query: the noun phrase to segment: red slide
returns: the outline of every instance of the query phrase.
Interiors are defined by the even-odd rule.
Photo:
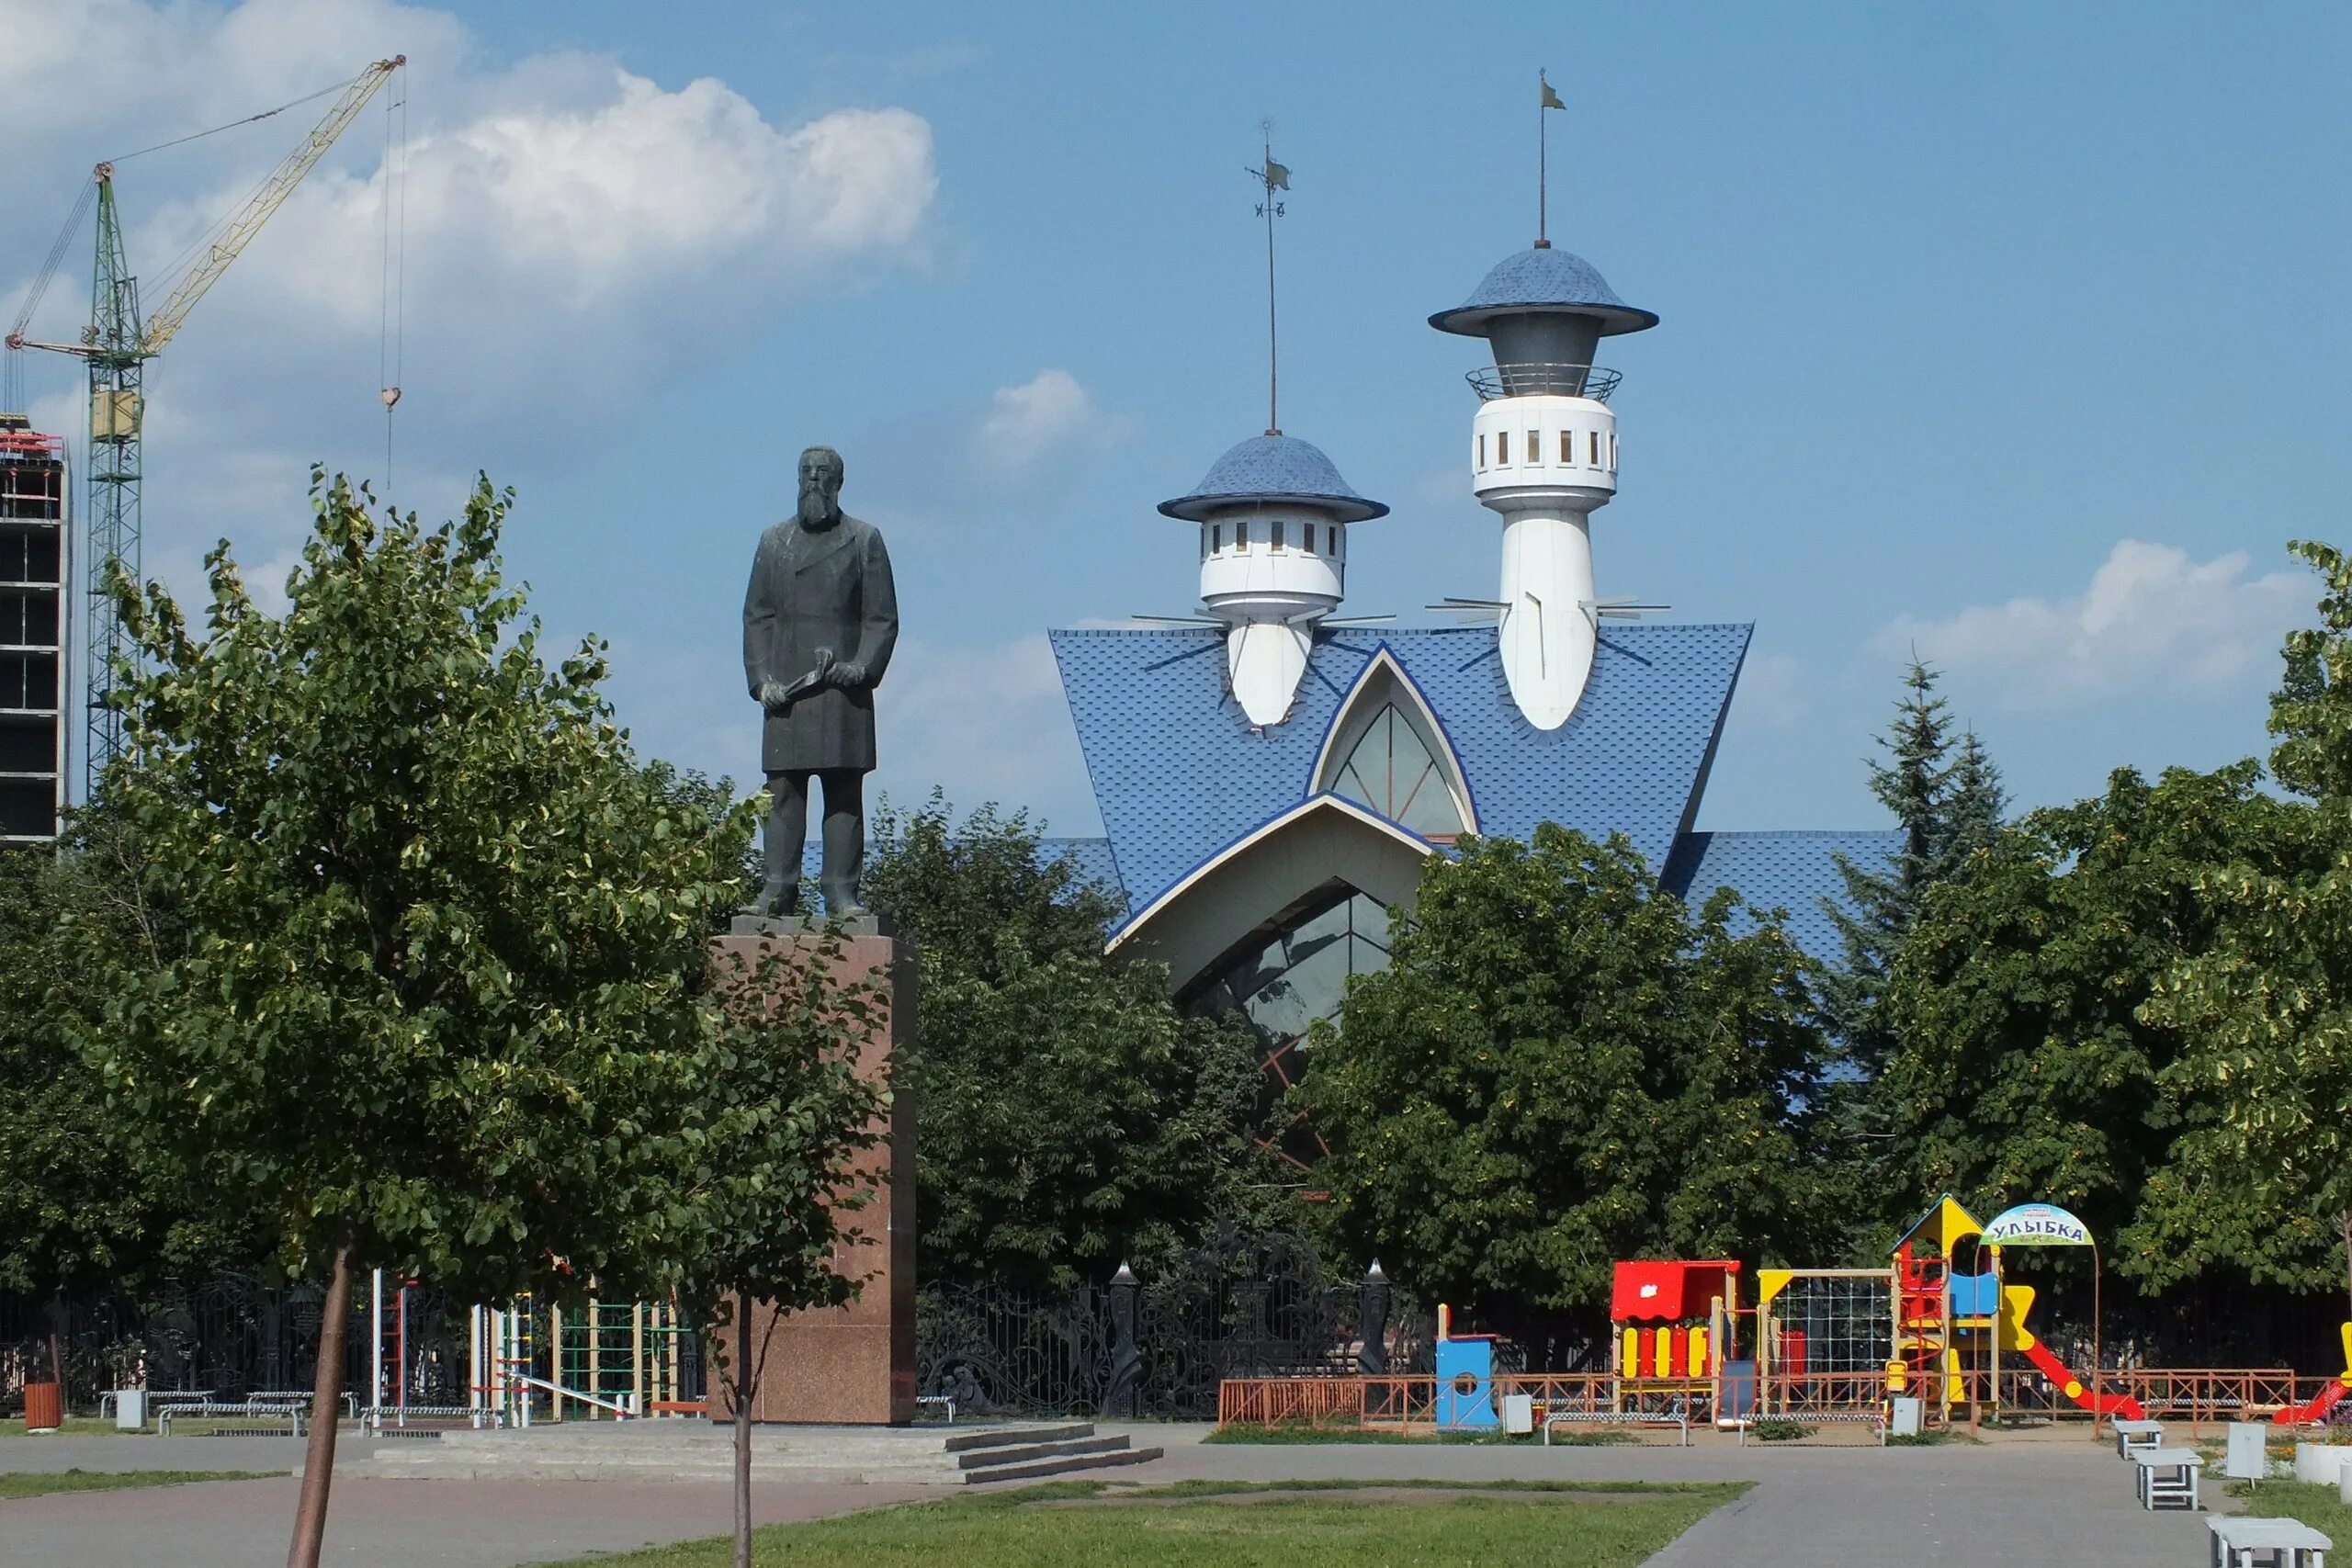
[[[2037,1338],[2023,1350],[2028,1359],[2069,1398],[2086,1411],[2130,1419],[2143,1419],[2145,1412],[2137,1400],[2129,1394],[2094,1393]]]
[[[2296,1426],[2323,1421],[2336,1404],[2352,1391],[2352,1380],[2340,1379],[2332,1382],[2315,1397],[2302,1404],[2284,1408],[2272,1415],[2272,1424],[2282,1427]]]

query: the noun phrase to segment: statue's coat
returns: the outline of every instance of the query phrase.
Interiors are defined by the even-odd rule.
[[[863,666],[865,684],[851,692],[828,685],[800,695],[783,713],[769,712],[764,721],[762,766],[769,773],[834,769],[869,771],[876,764],[872,689],[882,679],[898,636],[898,612],[890,564],[879,532],[862,521],[843,514],[830,529],[809,530],[796,518],[770,526],[758,545],[743,612],[745,673],[754,698],[764,682],[787,683],[816,670],[818,649],[831,649],[835,662]]]

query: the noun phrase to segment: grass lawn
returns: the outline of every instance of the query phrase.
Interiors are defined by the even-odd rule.
[[[2352,1551],[2352,1510],[2340,1500],[2335,1486],[2291,1481],[2265,1481],[2249,1494],[2244,1483],[2232,1483],[2230,1495],[2245,1499],[2244,1512],[2256,1517],[2291,1517],[2301,1521],[2333,1538],[2339,1552]]]
[[[1517,1484],[1325,1483],[1306,1485],[1196,1483],[1159,1488],[1111,1488],[1095,1482],[1073,1482],[902,1506],[813,1523],[769,1527],[755,1533],[754,1562],[763,1568],[1362,1568],[1365,1564],[1505,1563],[1522,1568],[1631,1568],[1747,1487],[1742,1483],[1681,1487],[1574,1483]],[[578,1562],[578,1568],[726,1568],[731,1543],[717,1539]]]
[[[13,1417],[0,1423],[0,1437],[31,1438],[38,1436],[60,1435],[75,1437],[129,1435],[120,1433],[111,1417],[102,1420],[96,1417],[67,1415],[58,1434],[33,1434],[28,1432],[19,1417]]]
[[[146,1471],[118,1472],[99,1472],[73,1469],[59,1473],[0,1472],[0,1501],[61,1493],[174,1485],[200,1482],[272,1478],[287,1472]]]

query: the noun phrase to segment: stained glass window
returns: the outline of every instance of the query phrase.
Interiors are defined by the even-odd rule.
[[[1361,733],[1330,784],[1331,789],[1426,837],[1461,834],[1466,829],[1442,768],[1418,728],[1393,701],[1383,705]]]

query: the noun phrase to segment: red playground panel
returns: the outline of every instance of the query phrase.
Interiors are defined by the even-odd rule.
[[[1657,1261],[1618,1261],[1614,1265],[1611,1319],[1615,1323],[1679,1322],[1706,1319],[1713,1297],[1731,1298],[1729,1277],[1740,1270],[1739,1261],[1731,1259]]]

